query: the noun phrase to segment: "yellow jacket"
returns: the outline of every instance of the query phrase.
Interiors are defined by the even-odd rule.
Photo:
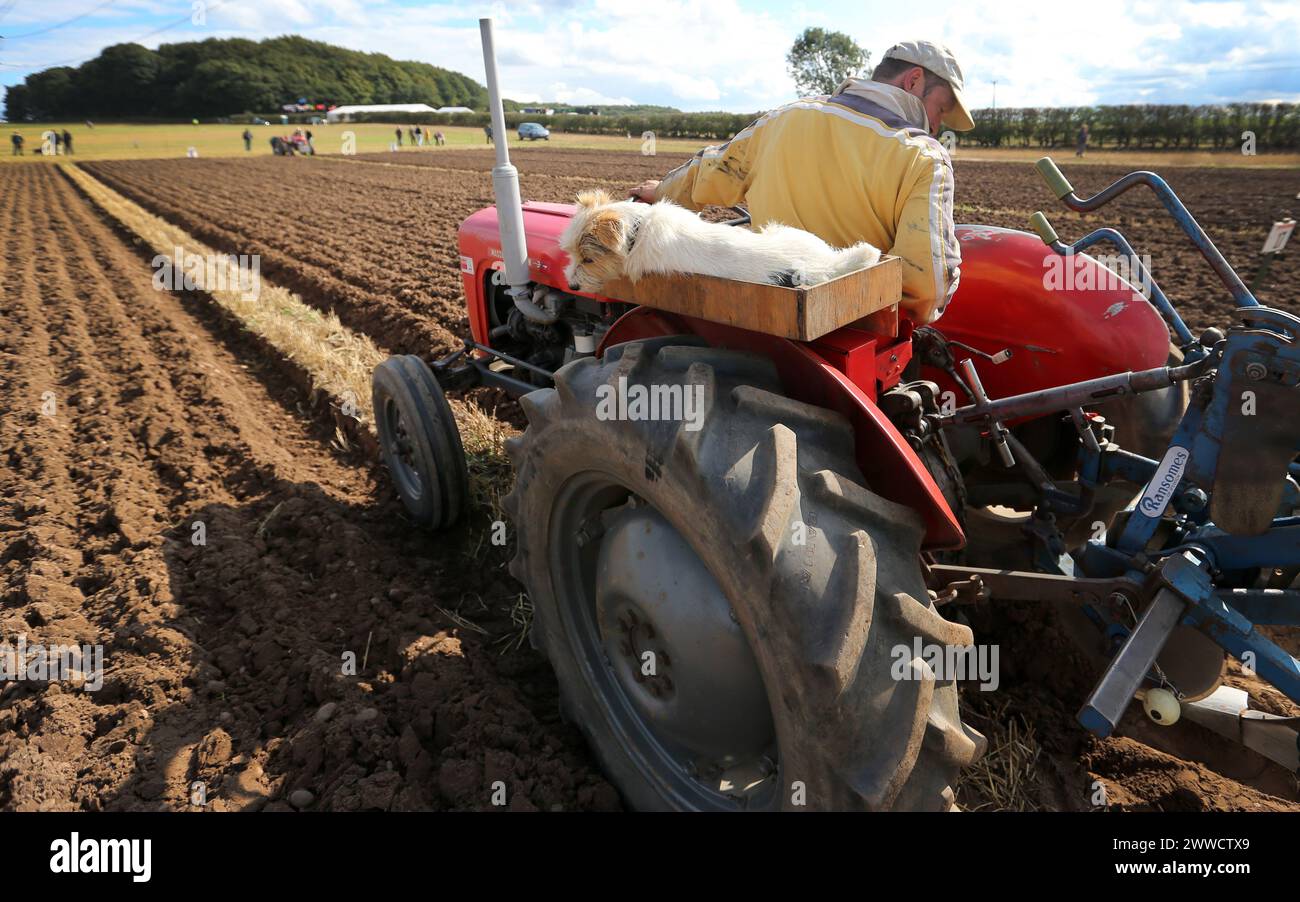
[[[727,206],[746,203],[755,226],[776,221],[812,232],[835,247],[846,247],[862,240],[903,259],[903,305],[918,325],[937,319],[957,288],[960,272],[960,251],[953,227],[953,178],[951,161],[941,144],[928,134],[924,109],[916,98],[893,86],[851,78],[832,96],[806,98],[768,112],[724,144],[708,147],[668,174],[656,189],[656,199],[667,199],[696,211],[707,204]]]

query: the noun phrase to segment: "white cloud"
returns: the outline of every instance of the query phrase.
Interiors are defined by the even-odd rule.
[[[1059,105],[1300,97],[1300,69],[1294,68],[1295,47],[1300,45],[1300,5],[1290,1],[1096,0],[1075,10],[1024,0],[899,5],[898,0],[802,0],[785,8],[769,0],[486,0],[403,5],[413,0],[224,0],[211,0],[206,30],[184,25],[143,41],[148,45],[216,36],[266,37],[290,33],[399,58],[431,62],[484,80],[477,17],[491,14],[496,21],[500,74],[508,96],[547,101],[602,103],[597,98],[749,112],[786,102],[795,94],[783,58],[795,36],[807,25],[849,31],[876,59],[896,40],[917,36],[940,39],[951,45],[965,71],[969,103],[988,107],[996,90],[998,106]],[[189,0],[123,0],[88,21],[27,41],[6,43],[0,74],[10,84],[26,71],[79,56],[86,59],[108,44],[136,38],[187,13]],[[84,13],[87,0],[48,0],[39,4],[18,3],[3,26],[12,34]]]
[[[610,96],[586,87],[572,88],[562,82],[557,82],[548,86],[545,92],[534,100],[558,101],[563,103],[577,105],[632,105],[638,102],[634,99],[626,96]]]

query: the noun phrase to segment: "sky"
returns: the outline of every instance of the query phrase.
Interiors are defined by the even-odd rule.
[[[924,38],[949,44],[964,72],[970,107],[1300,100],[1300,2],[1221,2],[1217,0],[1090,0],[1088,4],[1011,0],[912,3],[834,0],[521,0],[514,2],[364,0],[0,0],[0,87],[21,82],[25,75],[54,64],[75,65],[114,43],[133,41],[152,48],[162,43],[234,36],[257,39],[293,33],[342,46],[437,64],[485,81],[476,19],[494,16],[503,94],[519,101],[664,104],[687,110],[757,111],[791,100],[796,94],[783,59],[794,38],[807,26],[846,31],[877,60],[897,40]]]

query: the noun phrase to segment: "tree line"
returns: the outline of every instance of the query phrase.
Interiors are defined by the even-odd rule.
[[[1240,150],[1249,132],[1251,151],[1270,152],[1300,149],[1300,105],[1239,103],[1220,106],[1161,105],[974,110],[975,130],[957,135],[961,145],[1050,148],[1075,146],[1081,125],[1089,124],[1089,147],[1117,149],[1189,149]],[[616,115],[607,110],[601,115],[528,115],[506,112],[507,123],[512,129],[522,121],[537,121],[554,131],[595,134],[640,135],[649,130],[662,138],[725,140],[755,120],[761,113],[679,112],[666,114]],[[486,125],[490,121],[487,112],[438,116],[415,115],[409,121],[449,125]],[[395,117],[373,117],[384,122]]]
[[[77,119],[182,119],[222,117],[242,112],[278,113],[282,105],[305,99],[315,104],[426,103],[432,106],[487,107],[486,88],[465,75],[425,63],[394,60],[382,54],[354,51],[294,36],[257,41],[229,38],[161,45],[156,51],[131,43],[108,46],[95,58],[75,67],[59,66],[27,76],[23,83],[6,88],[6,110],[9,121],[47,121]]]
[[[521,122],[538,122],[554,132],[566,132],[586,134],[640,136],[649,130],[659,138],[683,138],[707,140],[725,140],[755,120],[759,113],[740,114],[721,112],[677,112],[666,114],[613,114],[607,108],[595,114],[557,113],[549,116],[541,114],[527,114],[513,110],[504,102],[506,126],[513,131]],[[484,127],[490,124],[490,113],[484,112],[444,114],[410,113],[359,114],[352,116],[352,122],[381,122]]]
[[[959,141],[983,146],[1040,147],[1074,146],[1083,123],[1089,126],[1088,146],[1118,149],[1192,149],[1235,150],[1246,144],[1260,152],[1300,149],[1300,104],[1232,103],[1220,105],[1125,105],[1082,107],[989,109],[974,111],[975,129],[959,136]]]

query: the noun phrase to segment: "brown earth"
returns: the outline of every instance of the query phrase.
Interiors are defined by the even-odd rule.
[[[181,590],[171,603],[186,612],[148,617],[125,602],[92,616],[100,597],[120,598],[144,565],[102,514],[70,514],[103,479],[60,478],[73,486],[39,512],[71,532],[57,547],[84,541],[97,551],[57,565],[70,584],[95,565],[118,580],[66,601],[102,633],[157,619],[178,633],[192,683],[140,682],[159,694],[138,700],[141,709],[177,719],[170,760],[198,761],[187,749],[220,726],[234,738],[233,769],[257,761],[270,796],[307,786],[332,808],[368,804],[377,792],[394,807],[474,806],[455,788],[479,784],[503,749],[513,755],[533,805],[602,806],[613,801],[571,732],[553,722],[553,678],[529,651],[498,656],[478,634],[439,617],[435,603],[508,635],[502,603],[519,590],[496,568],[480,587],[453,552],[435,556],[425,538],[410,532],[366,462],[342,456],[294,420],[272,377],[239,368],[257,358],[237,342],[172,343],[151,337],[141,373],[192,373],[187,354],[217,355],[245,394],[227,398],[207,385],[182,403],[151,398],[123,414],[176,409],[219,437],[231,466],[274,474],[254,487],[201,484],[213,497],[194,497],[126,434],[115,443],[142,456],[77,458],[77,466],[127,466],[147,491],[141,503],[167,535],[152,559]],[[467,331],[454,237],[461,218],[492,201],[487,152],[450,151],[424,155],[381,154],[349,159],[172,160],[93,163],[84,168],[117,190],[225,252],[262,254],[264,276],[297,291],[390,350],[430,355],[451,349]],[[968,692],[968,708],[977,727],[994,733],[1013,720],[1026,726],[1037,750],[1024,799],[1030,808],[1091,808],[1095,781],[1105,784],[1108,804],[1121,809],[1299,809],[1297,787],[1269,770],[1195,764],[1215,740],[1191,724],[1158,737],[1139,715],[1129,715],[1118,738],[1096,741],[1074,726],[1073,713],[1089,687],[1087,676],[1060,665],[1071,654],[1049,619],[1022,611],[987,625],[1002,646],[1004,709]],[[1046,209],[1067,241],[1100,224],[1117,224],[1154,263],[1156,277],[1196,328],[1226,320],[1226,293],[1162,218],[1132,196],[1088,220],[1060,210],[1030,167],[957,160],[958,220],[1023,228],[1032,209]],[[1179,168],[1170,180],[1245,275],[1271,220],[1294,211],[1298,179],[1293,172]],[[620,190],[662,173],[685,157],[528,149],[513,152],[527,199],[566,201],[582,186]],[[33,247],[29,236],[26,253],[11,252],[3,283],[24,299],[4,337],[6,376],[29,395],[58,357],[40,336],[69,306],[46,299],[43,280],[16,277]],[[378,753],[340,709],[323,729],[310,721],[331,692],[320,685],[324,657],[363,646],[372,633],[386,673],[345,687],[350,713],[375,706],[396,749]],[[54,195],[79,216],[77,228],[104,261],[129,255],[55,176],[13,184],[46,199],[12,206],[11,212],[34,222]],[[209,327],[194,306],[105,276],[102,263],[88,283],[157,310],[157,321]],[[184,543],[197,510],[243,539],[228,570],[200,568],[211,552]],[[435,706],[431,729],[423,718],[431,679],[411,675],[427,667],[440,689],[481,705],[490,731],[473,720],[445,742],[452,715]],[[48,457],[67,460],[69,446],[46,434],[32,409],[16,407],[3,415],[24,428],[21,440]],[[253,439],[243,419],[277,418],[276,437],[302,437],[288,461]],[[180,456],[192,468],[212,441],[189,425],[169,422]],[[1297,275],[1294,255],[1282,260],[1264,297],[1284,307]],[[23,537],[17,556],[0,553],[16,585],[32,578],[33,545]],[[1066,168],[1080,190],[1094,191],[1121,173],[1100,167]],[[248,701],[232,703],[206,689],[212,680],[235,686],[242,666]],[[47,478],[40,466],[6,476],[25,495]],[[0,536],[26,535],[26,507],[0,518]],[[22,748],[53,739],[48,719],[35,715]],[[131,751],[130,767],[156,781],[162,764]],[[168,800],[201,763],[173,767]],[[21,593],[1,611],[27,612],[36,602]],[[974,808],[991,798],[967,787],[959,797]],[[89,740],[67,756],[107,757]],[[278,600],[243,606],[244,580],[254,583],[246,597]],[[322,599],[314,590],[322,578],[337,597]],[[174,697],[188,687],[189,706],[182,715]],[[542,766],[558,759],[562,780]],[[0,769],[20,753],[0,751]],[[465,599],[489,598],[486,612]],[[108,297],[87,311],[114,308]],[[274,565],[245,567],[260,556]]]
[[[267,277],[321,299],[392,349],[420,353],[449,349],[468,328],[462,305],[455,236],[460,218],[491,202],[491,155],[485,150],[454,150],[427,154],[368,154],[350,158],[268,158],[250,161],[202,160],[128,161],[87,164],[88,170],[127,196],[211,243],[239,252],[251,247],[261,250]],[[1026,229],[1031,212],[1044,209],[1067,242],[1105,224],[1118,228],[1152,264],[1153,275],[1195,332],[1230,321],[1231,296],[1145,187],[1136,188],[1098,213],[1083,215],[1066,210],[1050,194],[1031,165],[967,161],[955,160],[957,221]],[[1258,251],[1273,221],[1300,213],[1300,173],[1292,170],[1176,167],[1164,175],[1248,284],[1259,262]],[[604,187],[615,193],[662,174],[689,158],[685,155],[642,156],[634,153],[526,149],[513,151],[525,199],[568,202],[583,187]],[[1292,252],[1277,260],[1259,296],[1266,303],[1297,310],[1291,291],[1300,279],[1300,253]],[[1125,173],[1125,169],[1096,165],[1070,167],[1063,165],[1078,191],[1091,194]],[[1107,244],[1096,253],[1116,253]]]
[[[400,164],[352,162],[339,158],[270,158],[248,161],[203,160],[196,168],[172,167],[169,161],[149,161],[142,165],[86,166],[87,170],[118,191],[215,247],[262,254],[262,272],[267,279],[299,292],[310,301],[335,309],[346,325],[366,333],[394,353],[441,354],[459,346],[457,335],[468,335],[459,270],[456,231],[463,216],[493,202],[488,170],[469,166],[491,167],[490,155],[471,151],[437,153],[438,168],[408,164],[406,160],[429,160],[433,155],[404,155]],[[604,179],[573,181],[573,171],[590,167],[588,163],[561,162],[559,176],[525,170],[522,180],[526,197],[548,201],[571,201],[577,190],[589,184],[621,185],[616,171]],[[565,153],[566,157],[601,155]]]
[[[267,352],[218,322],[202,300],[153,290],[146,260],[98,217],[64,177],[48,167],[19,165],[0,171],[0,218],[10,230],[0,274],[0,590],[0,631],[6,644],[103,644],[106,674],[98,691],[27,681],[8,682],[0,696],[0,809],[185,809],[198,780],[212,809],[284,808],[293,790],[308,789],[321,809],[490,808],[486,785],[503,781],[511,808],[617,808],[617,795],[590,765],[579,736],[558,722],[554,685],[544,664],[527,647],[502,655],[517,590],[494,559],[466,567],[471,548],[433,546],[407,523],[371,464],[331,445],[331,435],[304,418]],[[342,661],[354,654],[356,676],[344,675]],[[195,524],[202,524],[206,544],[193,544]]]
[[[690,155],[683,153],[644,155],[638,153],[572,149],[546,149],[534,147],[510,147],[510,159],[525,178],[530,174],[564,177],[580,181],[590,178],[631,185],[647,179],[658,179],[671,169],[690,159]],[[353,160],[488,173],[494,164],[494,149],[485,146],[481,148],[440,150],[435,153],[371,153],[356,155]]]

